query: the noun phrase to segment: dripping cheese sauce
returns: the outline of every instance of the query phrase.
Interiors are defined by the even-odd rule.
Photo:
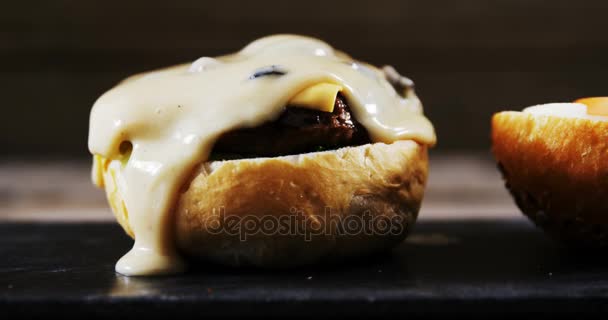
[[[277,118],[291,99],[303,92],[320,84],[328,84],[338,89],[347,100],[354,116],[367,130],[372,142],[391,143],[398,140],[412,140],[425,145],[434,145],[435,135],[432,125],[423,115],[420,102],[411,88],[402,93],[396,91],[378,68],[354,60],[323,42],[312,38],[290,35],[277,35],[256,40],[237,53],[215,58],[203,57],[191,64],[178,66],[134,76],[123,81],[100,97],[93,106],[90,117],[89,148],[94,157],[93,181],[102,188],[105,183],[113,183],[120,194],[124,208],[112,208],[125,211],[135,242],[133,248],[117,262],[115,271],[127,275],[152,275],[178,273],[185,269],[185,264],[175,248],[171,210],[181,187],[197,164],[207,161],[216,140],[224,133],[240,128],[255,127]],[[113,175],[111,181],[106,177],[109,170]]]

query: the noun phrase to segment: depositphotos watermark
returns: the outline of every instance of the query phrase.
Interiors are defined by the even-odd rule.
[[[360,214],[354,214],[342,215],[326,207],[321,215],[308,215],[304,209],[290,208],[289,213],[277,215],[230,215],[223,206],[212,210],[212,214],[208,216],[207,231],[211,234],[220,234],[232,236],[239,236],[240,241],[247,241],[248,237],[255,236],[304,236],[304,241],[311,241],[313,236],[394,236],[402,234],[407,225],[406,217],[399,215],[392,215],[372,214],[370,210],[364,211]]]

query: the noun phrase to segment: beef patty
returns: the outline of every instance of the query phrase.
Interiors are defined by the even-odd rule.
[[[326,112],[293,106],[288,106],[278,119],[253,128],[244,128],[231,131],[224,134],[218,139],[212,153],[217,159],[219,154],[230,154],[242,157],[269,157],[310,152],[335,149],[340,147],[362,145],[370,142],[368,134],[364,127],[352,116],[349,106],[343,96],[340,93],[336,99],[333,112]]]

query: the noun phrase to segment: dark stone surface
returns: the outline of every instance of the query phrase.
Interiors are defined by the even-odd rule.
[[[523,219],[516,220],[420,222],[408,241],[389,254],[336,265],[277,271],[231,269],[217,266],[200,266],[185,275],[156,278],[128,278],[114,273],[114,262],[130,248],[131,242],[115,224],[0,224],[0,309],[3,314],[78,317],[85,313],[100,317],[159,315],[167,311],[174,315],[274,316],[289,315],[305,316],[320,315],[431,315],[465,313],[471,315],[509,315],[528,312],[559,315],[598,314],[608,310],[608,261],[604,251],[588,252],[558,247]]]

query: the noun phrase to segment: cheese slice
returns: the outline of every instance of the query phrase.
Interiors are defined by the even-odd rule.
[[[592,115],[604,116],[608,116],[608,97],[592,97],[590,98],[584,98],[576,100],[575,102],[583,104],[587,106],[587,114]]]
[[[291,106],[306,108],[327,112],[333,112],[335,101],[338,93],[343,89],[342,86],[330,83],[320,83],[307,88],[301,91],[292,98],[290,99],[288,104]]]

